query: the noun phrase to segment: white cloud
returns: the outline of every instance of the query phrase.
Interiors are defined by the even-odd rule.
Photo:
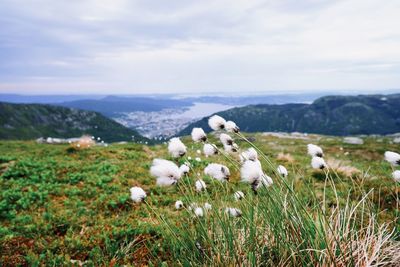
[[[368,90],[400,87],[400,52],[398,48],[400,44],[400,2],[395,0],[303,1],[290,0],[280,1],[211,1],[57,1],[43,0],[39,1],[3,1],[0,5],[0,57],[0,91],[5,92],[44,92],[89,93],[189,92],[193,90],[207,92],[223,91],[230,92],[247,90],[268,92],[285,91],[348,89]]]

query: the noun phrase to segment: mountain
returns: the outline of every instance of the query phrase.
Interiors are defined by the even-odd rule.
[[[276,104],[299,103],[310,103],[316,99],[324,95],[324,93],[301,93],[295,94],[288,94],[262,95],[264,94],[256,95],[244,95],[234,96],[230,95],[218,96],[208,96],[186,97],[181,99],[192,102],[209,103],[215,103],[227,105],[238,106],[252,105],[265,104]]]
[[[8,94],[0,94],[0,102],[16,103],[20,103],[33,104],[33,103],[40,104],[51,104],[55,103],[73,101],[85,99],[100,99],[106,97],[103,95],[30,95]]]
[[[151,112],[152,111],[160,111],[164,109],[170,108],[174,109],[193,105],[191,104],[193,103],[185,100],[170,99],[164,98],[142,97],[129,97],[109,96],[101,99],[94,99],[80,100],[57,103],[57,105],[73,108],[81,109],[99,112],[107,116],[113,117],[119,113],[123,113],[139,111]]]
[[[400,132],[400,94],[392,94],[390,95],[369,95],[347,96],[327,96],[319,98],[311,104],[258,105],[251,105],[232,109],[218,113],[217,114],[228,120],[233,120],[240,126],[242,131],[249,132],[272,131],[316,133],[318,134],[337,135],[376,134],[387,134],[396,132]],[[190,125],[177,135],[188,135],[193,127],[202,127],[205,131],[210,132],[211,130],[208,125],[208,117],[201,120]]]
[[[40,104],[13,104],[0,102],[0,139],[33,139],[41,137],[56,137],[63,138],[78,137],[84,134],[92,135],[98,137],[107,142],[124,141],[132,140],[132,135],[137,140],[146,140],[134,130],[127,128],[122,125],[95,112],[81,110]]]

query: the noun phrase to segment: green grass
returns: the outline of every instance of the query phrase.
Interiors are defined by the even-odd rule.
[[[82,150],[71,149],[66,145],[44,145],[27,142],[1,141],[0,146],[0,263],[5,266],[26,265],[68,265],[73,260],[80,260],[89,266],[128,265],[206,265],[213,263],[221,265],[284,265],[283,259],[291,259],[287,264],[316,263],[317,255],[304,251],[310,247],[324,248],[329,242],[311,236],[329,232],[325,227],[330,223],[327,217],[316,217],[308,218],[308,214],[322,214],[315,210],[323,206],[330,210],[338,206],[344,208],[334,213],[346,212],[345,207],[356,206],[368,192],[368,201],[361,201],[366,207],[357,216],[368,211],[364,219],[353,218],[351,226],[363,226],[367,218],[375,218],[375,225],[387,222],[389,230],[394,230],[393,239],[398,238],[399,224],[393,222],[398,215],[396,211],[398,188],[391,178],[392,167],[382,159],[385,150],[399,151],[399,145],[391,144],[389,138],[366,138],[364,145],[347,145],[342,143],[340,138],[310,136],[311,140],[282,139],[254,134],[255,143],[268,157],[275,164],[285,165],[289,172],[287,187],[275,176],[267,163],[263,162],[264,170],[277,182],[270,188],[261,190],[258,196],[253,196],[247,185],[239,182],[240,178],[232,163],[222,157],[202,158],[201,163],[191,159],[193,170],[178,186],[167,188],[156,187],[154,178],[148,174],[152,159],[160,157],[169,159],[164,145],[146,147],[138,144],[113,145]],[[325,174],[313,171],[309,165],[310,159],[306,154],[306,144],[310,142],[321,145],[327,158],[340,160],[342,164],[354,166],[361,173],[330,172],[327,187]],[[207,182],[207,194],[194,194],[193,184],[197,176],[211,161],[226,164],[232,172],[231,183],[223,185],[206,177],[201,177]],[[192,213],[186,210],[175,211],[174,204],[179,198],[187,205],[194,201],[201,204],[207,201],[213,205],[213,211],[202,220],[194,219]],[[147,203],[133,204],[129,198],[129,189],[133,186],[141,186],[148,194]],[[238,207],[243,211],[243,217],[233,219],[225,216],[222,209],[227,206]],[[196,149],[201,149],[201,144],[193,144],[189,139],[185,139],[191,158],[197,157]],[[302,203],[305,210],[291,216],[284,212],[286,199],[291,212]],[[246,193],[245,201],[235,203],[232,195],[237,189]],[[282,253],[296,250],[299,246],[303,248],[303,253],[294,257]],[[289,162],[277,157],[279,153],[289,153],[293,159]],[[279,238],[285,242],[272,242],[266,247],[266,240]],[[250,147],[246,142],[238,141],[240,148]],[[300,229],[299,236],[295,238],[287,233],[296,233]],[[203,249],[196,246],[197,241]],[[289,191],[296,192],[288,196]]]

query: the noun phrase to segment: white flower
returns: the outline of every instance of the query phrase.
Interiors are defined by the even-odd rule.
[[[273,183],[273,181],[271,177],[263,173],[261,176],[261,180],[260,178],[261,183],[259,183],[257,188],[261,186],[262,185],[266,187],[268,187],[272,185]]]
[[[192,139],[195,142],[201,142],[199,141],[205,142],[207,139],[207,137],[203,129],[201,128],[193,128],[191,133]]]
[[[218,151],[213,145],[206,143],[208,144],[204,144],[203,149],[204,154],[208,157],[209,156],[210,156],[214,155],[218,153]]]
[[[307,146],[308,154],[312,157],[321,157],[322,159],[323,155],[323,151],[322,148],[316,145],[312,144],[308,144]]]
[[[190,169],[188,165],[184,164],[183,164],[179,167],[181,174],[181,175],[185,175],[189,173]]]
[[[281,176],[286,177],[288,176],[288,172],[286,168],[284,166],[280,165],[277,167],[277,171]]]
[[[238,150],[238,145],[235,143],[234,143],[231,145],[224,144],[224,150],[229,153],[236,153]]]
[[[397,170],[393,172],[392,175],[393,178],[396,182],[400,182],[400,171],[398,170]]]
[[[204,215],[203,209],[200,207],[198,207],[194,209],[195,216],[198,217],[203,217]]]
[[[312,168],[317,169],[323,169],[327,167],[327,166],[324,159],[320,157],[316,156],[312,158],[311,164]]]
[[[212,205],[207,202],[204,204],[204,208],[207,212],[207,210],[211,210],[212,209]]]
[[[225,128],[225,126],[226,120],[221,117],[217,115],[213,115],[215,116],[210,117],[208,121],[208,123],[211,129],[216,130],[214,131],[220,130]]]
[[[170,161],[162,159],[154,159],[151,167],[150,170],[151,175],[157,178],[157,185],[165,186],[168,185],[172,185],[176,183],[181,177],[182,174],[181,171],[176,164]]]
[[[225,146],[226,145],[233,145],[233,139],[228,135],[229,134],[221,133],[219,138],[220,138],[221,143]]]
[[[196,150],[197,155],[198,154],[201,154],[201,150]]]
[[[242,152],[240,156],[241,162],[245,162],[246,160],[257,161],[258,159],[258,154],[256,150],[252,147],[250,147],[250,148],[243,152]]]
[[[178,210],[182,208],[183,208],[183,202],[179,200],[175,202],[175,208]]]
[[[177,137],[170,139],[170,140],[168,144],[168,150],[172,157],[176,157],[175,158],[184,156],[186,153],[186,147],[181,141],[178,137]]]
[[[225,124],[225,129],[229,132],[233,132],[238,133],[240,129],[239,128],[236,124],[235,122],[231,121],[227,121]]]
[[[224,181],[228,181],[229,179],[230,173],[229,169],[225,166],[220,164],[212,163],[211,162],[204,170],[204,172],[205,174],[210,176],[217,180],[222,182]]]
[[[227,214],[232,217],[238,217],[242,216],[242,214],[241,210],[240,210],[236,208],[226,208],[225,210],[226,214]]]
[[[262,175],[261,163],[258,161],[253,161],[247,160],[249,161],[245,161],[240,170],[241,174],[241,180],[248,183],[253,184],[259,181]]]
[[[134,202],[138,203],[143,201],[146,197],[147,196],[145,191],[142,188],[138,187],[132,187],[131,189],[130,187],[131,198]]]
[[[197,157],[194,159],[198,162],[201,162],[201,158]]]
[[[234,193],[234,197],[236,201],[240,200],[244,198],[244,193],[242,191],[238,191]]]
[[[385,156],[385,160],[392,164],[393,165],[400,165],[400,154],[396,153],[397,152],[386,151],[384,155]]]
[[[206,190],[206,185],[204,181],[200,179],[195,182],[195,187],[197,192],[202,192],[200,191]]]

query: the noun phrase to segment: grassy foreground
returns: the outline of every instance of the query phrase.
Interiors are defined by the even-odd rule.
[[[280,217],[270,209],[274,199],[268,199],[272,195],[261,192],[254,208],[233,202],[231,195],[237,190],[242,190],[250,203],[254,197],[246,184],[240,183],[239,173],[231,163],[222,157],[206,158],[195,151],[202,147],[186,139],[190,158],[201,157],[202,161],[190,160],[194,174],[201,173],[208,163],[215,162],[226,164],[231,170],[232,176],[229,185],[221,185],[204,176],[209,189],[207,194],[193,194],[189,197],[182,195],[194,182],[195,176],[186,177],[187,189],[182,186],[165,188],[155,187],[155,179],[148,174],[152,159],[159,157],[168,159],[165,145],[147,146],[136,144],[114,145],[77,150],[67,145],[44,145],[31,142],[0,141],[0,262],[2,266],[29,265],[78,265],[83,262],[86,266],[155,265],[187,265],[199,262],[206,264],[210,260],[220,265],[227,262],[226,258],[237,258],[243,256],[237,241],[242,237],[224,233],[226,229],[234,231],[231,224],[243,224],[256,231],[251,225],[262,218],[257,217],[257,210],[264,211],[271,216]],[[399,145],[392,144],[388,138],[367,138],[363,145],[343,144],[341,137],[309,136],[308,140],[257,135],[250,136],[273,163],[285,165],[289,172],[287,182],[296,193],[296,198],[301,199],[310,209],[322,203],[329,209],[342,205],[357,204],[367,194],[369,211],[374,211],[377,223],[387,223],[388,232],[393,231],[392,240],[399,239],[398,206],[398,187],[391,178],[392,167],[382,159],[386,150],[399,151]],[[189,201],[210,202],[217,211],[227,205],[242,208],[246,220],[221,218],[217,215],[209,217],[200,222],[187,211],[175,211],[174,204],[180,198],[187,206]],[[327,181],[325,172],[311,170],[310,159],[305,152],[307,143],[319,144],[324,150],[328,164],[332,167],[331,178]],[[133,204],[129,197],[129,189],[133,186],[141,186],[148,194],[147,203]],[[210,225],[216,241],[214,247],[206,247],[204,237],[200,232],[208,228],[203,225]],[[246,260],[241,261],[243,265],[258,264],[260,255],[243,255]],[[281,257],[277,251],[265,251],[265,257],[272,259]],[[217,257],[212,259],[201,259],[203,253],[209,256],[208,249]],[[258,246],[266,241],[264,236],[253,245]],[[242,149],[248,147],[247,143],[236,141]],[[257,236],[257,232],[243,233],[243,236]],[[178,237],[173,234],[175,230],[183,233]],[[277,180],[266,166],[265,171]],[[278,260],[269,263],[289,264]],[[237,265],[237,261],[232,260],[229,265]],[[254,222],[248,221],[249,217],[254,218]],[[294,229],[280,229],[285,232]],[[182,254],[182,261],[176,256]],[[258,251],[256,247],[248,251]],[[271,231],[277,230],[271,225]]]

